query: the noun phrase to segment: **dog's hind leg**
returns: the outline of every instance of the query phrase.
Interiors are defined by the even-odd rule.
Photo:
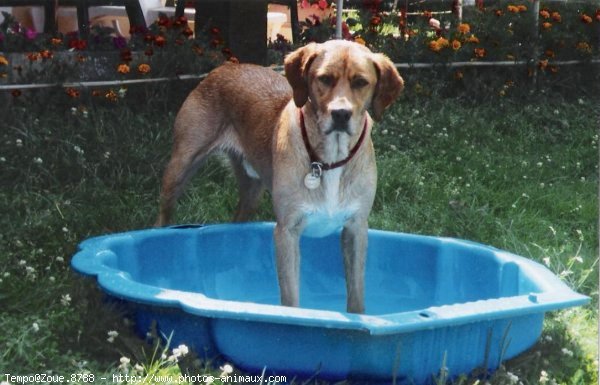
[[[238,182],[239,198],[238,206],[233,219],[234,222],[242,222],[250,220],[253,214],[255,213],[258,206],[264,190],[264,186],[261,180],[254,170],[248,165],[242,156],[231,152],[229,155],[234,173]]]
[[[180,146],[176,146],[169,162],[164,172],[162,180],[162,186],[160,196],[160,209],[158,217],[155,224],[156,227],[168,225],[171,221],[172,214],[177,200],[181,195],[185,186],[200,166],[210,153],[212,149],[208,146],[197,151],[193,152],[186,151]]]

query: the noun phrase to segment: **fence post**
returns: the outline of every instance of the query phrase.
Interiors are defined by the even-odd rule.
[[[533,11],[533,29],[532,33],[533,41],[532,58],[530,59],[533,66],[533,84],[537,85],[538,72],[538,68],[537,61],[539,57],[540,53],[540,43],[539,22],[540,0],[533,0],[532,13]]]

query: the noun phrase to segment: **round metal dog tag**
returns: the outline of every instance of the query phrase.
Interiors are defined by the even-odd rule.
[[[305,176],[304,180],[304,184],[306,188],[311,189],[315,189],[319,187],[321,182],[320,177],[316,176],[311,172]]]

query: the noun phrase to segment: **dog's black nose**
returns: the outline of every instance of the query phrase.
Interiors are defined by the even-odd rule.
[[[338,109],[336,110],[332,110],[331,112],[332,118],[335,124],[343,124],[347,123],[350,119],[352,112],[351,110],[343,109]]]

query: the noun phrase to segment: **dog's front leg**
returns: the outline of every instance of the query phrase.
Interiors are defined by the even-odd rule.
[[[365,308],[364,303],[364,285],[365,263],[368,238],[368,224],[366,219],[352,218],[344,226],[341,239],[345,270],[347,293],[347,311],[353,313],[364,313]]]
[[[288,306],[299,307],[300,268],[300,253],[299,240],[302,229],[301,224],[296,224],[291,226],[283,224],[277,223],[274,233],[278,279],[279,283],[281,298],[281,305]]]

